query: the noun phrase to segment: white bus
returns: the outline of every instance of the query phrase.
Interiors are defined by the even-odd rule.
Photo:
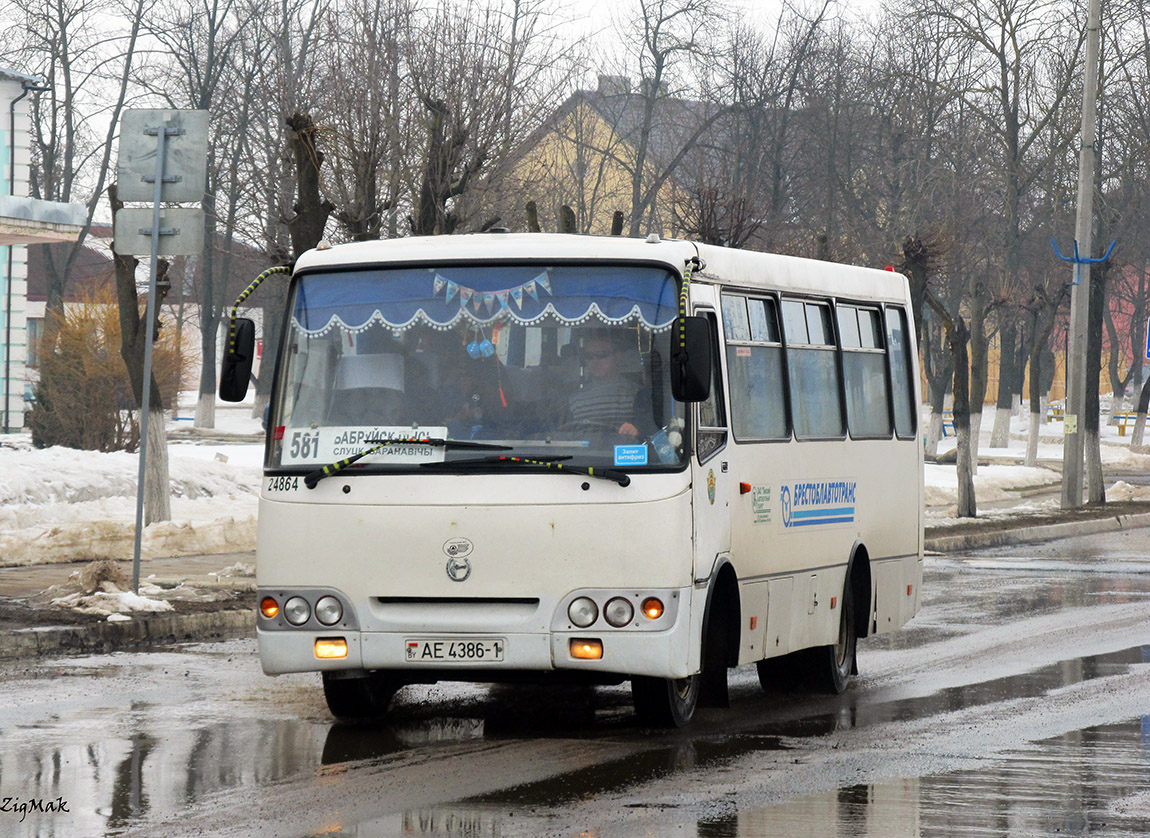
[[[854,671],[857,638],[895,630],[917,613],[922,572],[922,476],[915,344],[906,279],[897,273],[669,240],[492,233],[347,244],[308,251],[294,265],[270,411],[257,547],[258,639],[262,667],[267,674],[319,671],[330,711],[341,720],[381,717],[400,686],[444,680],[495,682],[530,679],[631,685],[635,709],[648,724],[687,724],[698,702],[725,703],[728,668],[755,663],[765,687],[791,677],[821,691],[842,692]],[[252,352],[252,326],[240,321],[221,377],[221,396],[242,399]]]

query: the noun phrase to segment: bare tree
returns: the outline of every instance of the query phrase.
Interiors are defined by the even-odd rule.
[[[232,60],[252,13],[236,0],[179,0],[156,9],[145,23],[150,38],[159,45],[144,73],[144,84],[169,107],[208,110],[216,121],[224,111],[232,111],[243,88],[243,75],[237,72]],[[227,300],[226,278],[216,277],[219,226],[217,192],[230,170],[229,161],[238,154],[236,146],[244,141],[244,135],[212,130],[208,139],[207,181],[201,203],[205,212],[204,246],[199,261],[199,309],[201,365],[195,427],[214,428],[217,346],[220,319]],[[241,100],[241,112],[250,106]]]
[[[82,201],[87,207],[87,219],[78,239],[69,248],[43,248],[48,275],[47,309],[61,317],[69,273],[81,251],[104,190],[121,113],[132,97],[131,75],[136,62],[142,19],[150,8],[150,0],[22,0],[7,0],[3,16],[16,24],[4,35],[11,55],[29,73],[43,78],[47,91],[33,93],[31,109],[32,155],[30,190],[33,197],[62,202]],[[42,347],[49,351],[52,345],[51,324],[57,319],[48,317]]]

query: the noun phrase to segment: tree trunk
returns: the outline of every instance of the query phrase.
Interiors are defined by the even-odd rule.
[[[1087,337],[1085,399],[1084,416],[1079,419],[1083,425],[1088,493],[1088,503],[1105,504],[1105,490],[1100,451],[1099,421],[1100,417],[1099,396],[1103,323],[1103,308],[1105,301],[1106,264],[1091,265],[1089,293],[1090,298]]]
[[[215,241],[216,225],[214,184],[210,184],[202,199],[204,211],[204,239],[200,262],[200,298],[199,305],[201,352],[199,391],[194,422],[195,428],[214,428],[216,388],[217,338],[220,313],[215,299],[217,295],[215,272]]]
[[[970,378],[969,399],[971,419],[971,474],[977,474],[982,418],[988,384],[988,341],[985,334],[985,300],[978,300],[982,292],[977,292],[972,308],[971,324],[968,333],[969,339]]]
[[[148,430],[146,445],[147,456],[144,497],[144,518],[145,526],[155,522],[171,520],[170,483],[165,418],[164,410],[152,408],[149,413]],[[153,382],[153,392],[156,386]]]
[[[161,393],[153,371],[150,382],[149,405],[143,406],[143,381],[147,335],[146,310],[141,314],[135,283],[136,257],[113,254],[121,335],[120,353],[127,367],[136,405],[141,411],[148,408],[148,439],[140,441],[147,453],[144,494],[145,525],[171,519],[169,470],[165,427]],[[108,190],[113,216],[123,207],[113,183]],[[159,259],[157,266],[157,287],[167,273],[168,263]],[[160,302],[158,298],[153,309],[158,322]]]
[[[948,343],[955,357],[953,416],[958,444],[956,463],[958,486],[957,517],[976,517],[977,513],[973,477],[974,473],[971,450],[971,418],[969,394],[967,343],[969,336],[964,319],[957,317],[953,332],[948,332]]]
[[[999,377],[995,421],[990,441],[990,448],[1009,448],[1010,421],[1013,413],[1013,400],[1015,377],[1014,363],[1016,358],[1017,329],[1012,323],[1006,323],[1000,331],[1000,343]]]
[[[1136,422],[1131,441],[1131,447],[1143,445],[1144,432],[1147,412],[1150,407],[1150,377],[1143,384],[1140,393],[1138,402]]]

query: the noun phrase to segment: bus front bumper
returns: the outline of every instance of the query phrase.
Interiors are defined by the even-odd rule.
[[[681,678],[693,673],[689,670],[690,624],[681,618],[670,628],[660,632],[618,630],[595,627],[586,630],[527,633],[444,634],[421,632],[301,631],[257,631],[262,670],[269,675],[299,672],[346,670],[386,670],[415,682],[433,680],[482,680],[481,673],[490,672],[492,681],[499,681],[499,672],[550,672],[565,670],[595,673]],[[478,641],[501,641],[500,660],[477,660],[455,661],[410,659],[411,644],[441,641],[446,644]],[[346,648],[346,657],[319,657],[320,650],[327,654],[339,639]],[[595,653],[596,643],[601,650],[601,658],[578,658],[575,654]]]

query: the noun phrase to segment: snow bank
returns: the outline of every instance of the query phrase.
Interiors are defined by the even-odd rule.
[[[1060,475],[1046,468],[1008,465],[980,465],[974,479],[975,495],[977,503],[986,503],[1019,497],[1017,489],[1059,485]],[[957,504],[958,480],[956,466],[928,464],[924,465],[925,502],[927,507]]]
[[[130,557],[133,550],[138,456],[124,452],[103,453],[62,448],[34,449],[25,435],[7,435],[0,444],[0,566]],[[258,464],[262,445],[194,446],[172,443],[169,461],[172,497],[172,520],[147,526],[142,537],[142,553],[146,557],[243,552],[254,550],[260,471]],[[221,447],[243,451],[236,464],[215,461]]]

